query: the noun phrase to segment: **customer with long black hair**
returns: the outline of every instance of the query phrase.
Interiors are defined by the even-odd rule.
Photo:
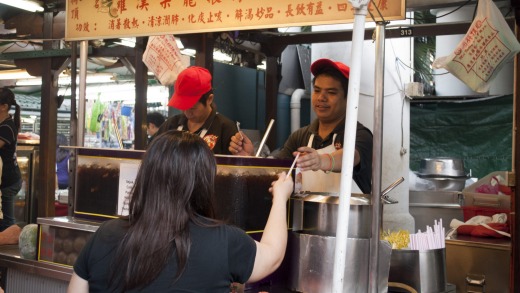
[[[74,266],[74,272],[67,292],[222,292],[228,293],[232,282],[245,283],[259,280],[272,273],[282,262],[287,242],[286,203],[293,190],[293,181],[282,172],[270,189],[273,196],[271,211],[261,239],[258,243],[240,229],[214,220],[214,188],[217,162],[207,144],[198,135],[174,130],[165,132],[154,138],[144,156],[132,190],[128,217],[106,221],[90,239],[81,252]]]
[[[0,188],[1,194],[3,218],[0,222],[0,231],[3,231],[16,223],[14,212],[14,204],[15,198],[22,185],[22,179],[16,156],[17,138],[21,126],[20,107],[16,102],[14,93],[10,90],[6,88],[0,88],[0,156],[3,161],[3,169]],[[15,110],[14,116],[9,113],[13,105]]]

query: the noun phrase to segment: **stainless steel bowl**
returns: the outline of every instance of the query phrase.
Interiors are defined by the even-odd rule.
[[[464,168],[464,163],[462,159],[450,157],[434,157],[432,158],[425,158],[421,160],[419,169],[418,174],[421,177],[467,177]]]
[[[427,178],[423,177],[422,179],[426,180],[430,182],[434,185],[436,191],[461,191],[464,189],[466,180],[468,180],[467,179],[466,175],[465,177],[452,178],[446,177],[436,177],[438,178],[433,177]]]

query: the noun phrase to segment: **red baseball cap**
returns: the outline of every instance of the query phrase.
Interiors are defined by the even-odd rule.
[[[204,94],[211,90],[212,87],[211,82],[212,78],[210,72],[204,68],[196,66],[191,66],[182,71],[179,75],[174,85],[174,93],[168,104],[168,106],[176,108],[180,110],[187,110],[194,106]]]
[[[324,58],[316,60],[314,63],[313,62],[310,68],[312,74],[316,76],[318,74],[323,70],[326,68],[331,67],[336,69],[343,75],[348,79],[349,79],[350,68],[346,65],[340,62],[335,62],[329,59]]]

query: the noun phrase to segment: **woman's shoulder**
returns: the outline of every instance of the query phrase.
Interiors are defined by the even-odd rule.
[[[0,132],[4,133],[8,133],[12,138],[16,140],[17,130],[15,124],[13,120],[8,118],[9,119],[3,120],[5,121],[0,122]]]
[[[241,235],[247,236],[247,234],[241,229],[233,225],[225,224],[214,223],[209,225],[203,225],[192,223],[190,223],[190,232],[195,232],[193,233],[199,234],[212,235],[212,237],[221,238],[233,238],[243,236]]]
[[[128,230],[129,224],[128,220],[122,219],[112,219],[106,221],[101,224],[96,232],[103,241],[107,241],[111,242],[114,241],[118,241],[125,235]]]

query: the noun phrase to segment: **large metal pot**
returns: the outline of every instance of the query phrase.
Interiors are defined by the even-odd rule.
[[[339,198],[335,194],[329,193],[306,193],[304,194],[296,195],[291,198],[293,221],[292,230],[307,234],[326,236],[336,236],[338,214]],[[352,194],[350,202],[350,211],[349,218],[348,237],[368,239],[371,235],[371,201],[367,194]]]
[[[292,231],[289,235],[289,245],[288,249],[290,265],[289,287],[292,291],[313,293],[332,292],[335,256],[336,237],[305,234]],[[355,293],[364,293],[369,292],[369,268],[370,248],[370,239],[347,238],[347,245],[348,249],[345,258],[346,263],[345,268],[342,292]],[[378,293],[388,292],[388,280],[390,264],[390,260],[392,249],[388,242],[381,241],[379,247],[378,272]]]
[[[291,204],[293,219],[292,231],[289,238],[289,247],[291,264],[289,281],[291,289],[301,292],[332,292],[332,280],[335,256],[335,247],[339,199],[335,193],[306,193],[294,195],[291,199]],[[368,291],[368,284],[369,272],[368,261],[370,257],[370,246],[372,214],[372,202],[368,194],[351,194],[350,201],[348,235],[347,239],[349,250],[346,256],[344,287],[343,292],[359,293]],[[379,249],[379,271],[378,286],[382,292],[386,292],[388,285],[388,277],[391,249],[387,242],[381,242]],[[386,195],[386,193],[400,183],[402,178],[382,192],[382,199],[384,203],[397,203]]]

